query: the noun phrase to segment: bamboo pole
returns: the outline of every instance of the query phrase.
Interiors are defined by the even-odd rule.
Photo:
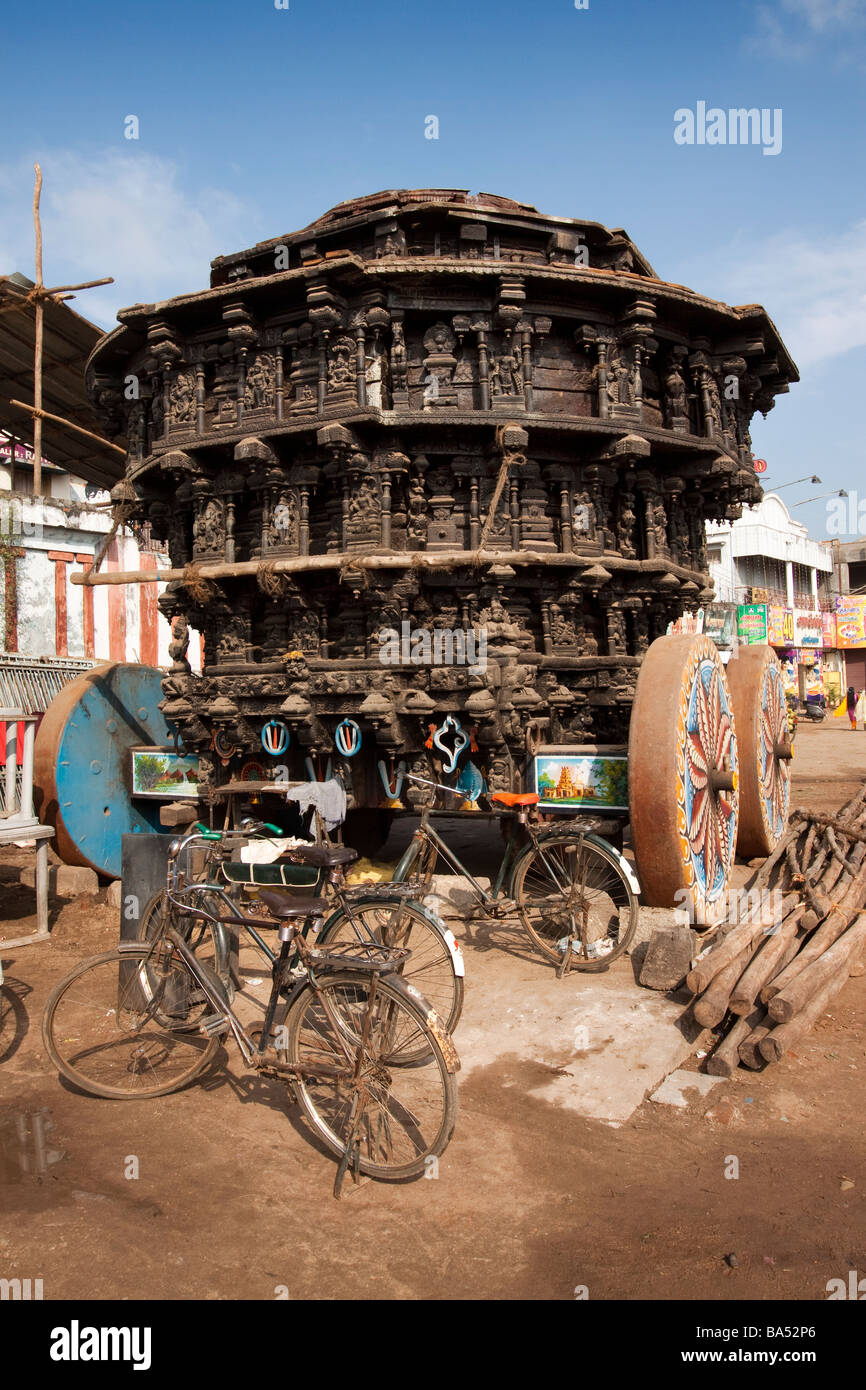
[[[33,214],[35,234],[35,338],[34,361],[34,413],[33,436],[33,496],[38,499],[42,494],[42,396],[43,324],[44,319],[42,237],[40,206],[42,179],[41,169],[38,163],[34,165],[36,176],[33,205]]]
[[[112,450],[125,458],[127,453],[123,448],[112,443],[101,436],[62,417],[12,398],[8,403],[12,406],[28,412],[34,416],[34,421],[46,419],[70,429],[83,436],[97,442],[105,448]]]

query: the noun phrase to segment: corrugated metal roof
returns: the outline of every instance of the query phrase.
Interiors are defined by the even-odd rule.
[[[43,351],[43,408],[101,436],[103,428],[87,397],[84,382],[85,365],[96,343],[104,336],[102,330],[64,304],[47,299],[44,308]],[[0,354],[0,427],[14,434],[16,438],[32,444],[32,416],[8,404],[12,398],[33,404],[33,370],[35,327],[35,306],[27,297],[34,284],[19,274],[0,276]],[[43,419],[43,451],[46,458],[75,475],[109,489],[123,476],[124,459],[110,448],[51,421]],[[15,310],[7,306],[18,301]]]

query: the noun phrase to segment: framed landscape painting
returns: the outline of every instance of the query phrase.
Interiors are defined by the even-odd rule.
[[[540,798],[540,809],[554,809],[558,808],[619,811],[628,811],[628,761],[626,755],[605,755],[589,753],[538,755],[534,760],[535,790]]]
[[[132,769],[132,796],[163,798],[198,798],[198,758],[194,756],[177,754],[170,750],[150,747],[131,749]]]

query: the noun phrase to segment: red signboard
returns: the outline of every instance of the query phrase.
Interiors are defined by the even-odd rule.
[[[761,474],[766,473],[768,465],[766,460],[762,458],[756,458],[753,460],[754,472]]]

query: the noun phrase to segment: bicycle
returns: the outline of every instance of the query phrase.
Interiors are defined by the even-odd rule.
[[[265,889],[260,897],[277,922],[280,944],[261,1028],[251,1033],[238,1017],[217,974],[193,950],[165,913],[159,930],[149,942],[130,941],[80,964],[53,989],[43,1015],[43,1037],[49,1056],[66,1078],[91,1095],[121,1099],[152,1098],[176,1092],[197,1078],[213,1060],[223,1034],[232,1033],[245,1065],[259,1074],[283,1079],[317,1135],[340,1158],[334,1190],[339,1197],[346,1171],[396,1182],[428,1171],[428,1161],[443,1154],[456,1125],[458,1056],[450,1037],[421,991],[398,977],[409,958],[409,951],[373,942],[331,945],[327,950],[308,944],[304,928],[322,917],[328,905],[322,898],[288,899]],[[176,839],[170,848],[167,876],[170,904],[184,916],[202,918],[209,914],[189,905],[177,863],[185,841]],[[249,919],[228,915],[223,922],[249,927]],[[273,926],[274,921],[254,920],[255,929]]]
[[[394,882],[411,884],[422,898],[427,894],[440,856],[465,880],[476,902],[476,911],[485,910],[492,919],[516,915],[533,943],[547,959],[557,962],[560,975],[572,970],[600,973],[628,949],[637,927],[639,886],[632,867],[621,853],[593,832],[542,825],[537,808],[540,800],[537,794],[492,793],[488,799],[505,810],[489,813],[508,820],[508,834],[496,879],[490,891],[484,890],[431,825],[429,806],[421,813],[421,823],[394,872]],[[459,796],[455,789],[405,773],[406,778]]]
[[[401,977],[416,986],[432,1004],[448,1033],[454,1033],[464,1002],[464,957],[453,933],[431,909],[411,898],[412,889],[393,884],[347,886],[344,870],[359,857],[356,851],[342,845],[308,845],[289,847],[284,857],[310,876],[297,887],[321,889],[323,875],[334,902],[317,931],[319,946],[371,941],[408,950],[410,954]],[[286,887],[286,873],[274,874],[280,865],[256,866],[231,862],[239,838],[246,840],[265,831],[281,836],[277,827],[248,819],[237,833],[209,830],[200,824],[181,844],[187,854],[198,839],[209,847],[203,868],[204,879],[190,886],[185,901],[206,909],[209,899],[237,913],[236,921],[271,965],[275,955],[232,892],[246,882],[260,889],[261,877],[279,878]],[[138,923],[138,939],[144,941],[154,936],[166,911],[172,912],[174,929],[180,930],[197,954],[213,968],[232,996],[232,942],[219,912],[211,912],[197,929],[194,917],[183,922],[177,908],[168,908],[167,888],[150,898]],[[212,872],[218,865],[223,881],[218,881]]]

